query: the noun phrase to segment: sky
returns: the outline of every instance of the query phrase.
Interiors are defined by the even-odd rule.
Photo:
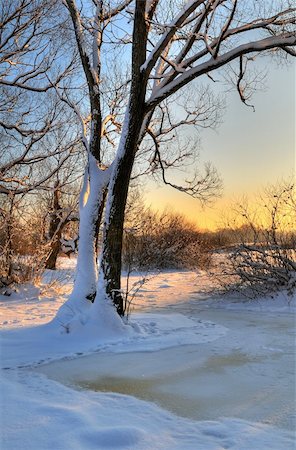
[[[210,207],[202,208],[197,200],[190,197],[169,187],[150,181],[147,185],[145,195],[146,203],[160,210],[167,208],[183,214],[200,228],[213,230],[223,226],[223,217],[225,212],[236,199],[246,196],[252,200],[265,186],[290,177],[295,177],[295,64],[287,65],[278,63],[265,59],[263,64],[269,72],[265,81],[265,89],[254,93],[251,102],[255,107],[255,111],[243,105],[236,92],[226,92],[227,109],[223,117],[223,122],[217,130],[203,130],[201,134],[201,146],[200,155],[202,160],[212,162],[220,173],[223,181],[223,195]],[[184,179],[189,175],[184,172]]]

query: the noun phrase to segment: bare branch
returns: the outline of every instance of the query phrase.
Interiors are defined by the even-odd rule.
[[[296,34],[288,33],[283,36],[274,36],[262,39],[261,40],[239,45],[239,46],[215,58],[213,56],[209,61],[202,63],[195,67],[188,70],[173,81],[161,89],[160,87],[151,97],[147,102],[147,110],[153,108],[158,104],[194,79],[202,75],[215,70],[227,64],[240,56],[255,52],[260,52],[275,48],[286,48],[290,46],[296,45]]]

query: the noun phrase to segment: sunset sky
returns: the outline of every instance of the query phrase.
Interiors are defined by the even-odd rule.
[[[227,107],[222,124],[216,131],[210,130],[203,130],[201,135],[202,145],[200,153],[202,161],[211,161],[216,167],[222,177],[224,185],[223,196],[212,207],[202,209],[198,201],[169,187],[164,186],[149,182],[146,189],[146,202],[156,209],[171,208],[177,212],[181,212],[193,221],[201,228],[214,229],[222,225],[222,215],[229,207],[230,202],[243,195],[247,195],[251,198],[267,184],[295,175],[295,65],[283,66],[265,59],[264,65],[269,64],[265,90],[255,92],[251,102],[257,108],[255,112],[242,104],[236,92],[230,92],[226,94]]]

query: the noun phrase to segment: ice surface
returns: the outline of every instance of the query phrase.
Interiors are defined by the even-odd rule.
[[[260,316],[253,312],[244,312],[216,310],[199,312],[199,317],[215,321],[228,327],[228,332],[218,339],[197,345],[177,346],[173,348],[148,353],[138,352],[119,354],[102,352],[76,359],[45,365],[39,369],[48,376],[62,382],[98,391],[109,391],[132,395],[145,400],[153,401],[178,415],[198,420],[216,420],[221,417],[234,416],[250,421],[254,420],[293,430],[295,426],[295,415],[294,411],[295,389],[294,318],[290,315],[277,317],[269,314]]]

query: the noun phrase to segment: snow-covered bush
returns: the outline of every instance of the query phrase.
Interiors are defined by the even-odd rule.
[[[245,203],[236,206],[236,219],[244,222],[236,231],[238,244],[232,247],[229,254],[223,265],[224,284],[243,292],[250,297],[267,294],[284,289],[291,295],[296,289],[296,200],[294,183],[284,182],[275,186],[268,187],[260,198],[259,206],[253,209]]]

